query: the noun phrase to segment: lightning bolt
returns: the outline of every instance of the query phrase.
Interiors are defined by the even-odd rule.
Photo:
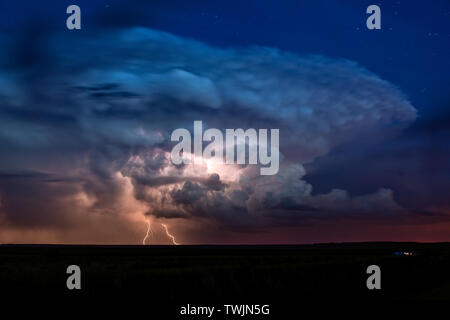
[[[161,223],[161,224],[165,230],[166,234],[171,240],[174,245],[178,245],[180,244],[176,242],[175,237],[171,234],[169,233],[168,228],[166,224]]]
[[[142,242],[143,245],[145,245],[146,240],[149,236],[150,234],[153,238],[153,232],[151,228],[151,223],[149,219],[146,219],[147,229],[146,234]]]

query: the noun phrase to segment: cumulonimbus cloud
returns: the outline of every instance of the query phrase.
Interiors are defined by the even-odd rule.
[[[383,189],[374,194],[353,198],[343,190],[334,190],[324,195],[314,195],[312,186],[305,180],[304,164],[326,154],[334,147],[350,143],[368,143],[369,139],[380,138],[407,126],[416,119],[416,110],[397,88],[353,61],[314,55],[303,56],[265,47],[237,48],[219,48],[156,30],[134,28],[130,29],[69,36],[53,34],[43,41],[40,56],[52,61],[51,69],[45,70],[35,65],[22,68],[4,61],[5,71],[0,74],[0,91],[2,123],[0,127],[0,141],[8,150],[0,161],[5,170],[21,169],[72,177],[52,184],[71,185],[65,188],[52,188],[31,202],[57,202],[58,206],[47,210],[63,211],[63,199],[86,198],[82,211],[107,214],[130,210],[130,206],[124,204],[124,180],[132,190],[132,201],[143,205],[142,212],[159,218],[212,219],[231,226],[236,224],[257,225],[267,216],[272,221],[279,215],[291,215],[296,219],[337,215],[363,216],[404,212],[395,202],[392,191]],[[202,120],[206,127],[224,128],[280,128],[280,147],[283,157],[279,175],[272,177],[260,177],[254,167],[222,166],[211,163],[200,166],[174,166],[167,157],[171,147],[169,139],[171,131],[180,127],[191,129],[194,120]],[[1,208],[4,219],[19,225],[23,223],[21,209],[26,210],[31,224],[38,226],[47,219],[38,216],[52,213],[34,213],[32,203],[24,209],[14,204],[24,191],[20,187],[10,188],[10,182],[0,176],[0,193],[7,206]],[[19,184],[42,189],[49,181],[22,179]],[[68,209],[66,215],[81,216]],[[74,201],[66,203],[73,208]]]

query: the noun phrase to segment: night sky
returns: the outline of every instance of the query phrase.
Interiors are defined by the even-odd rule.
[[[60,243],[141,244],[147,233],[145,244],[246,243],[296,243],[358,241],[450,241],[450,1],[437,1],[231,1],[18,1],[0,3],[0,243]],[[258,167],[214,164],[175,166],[170,162],[171,132],[177,128],[193,129],[193,120],[202,120],[206,128],[279,128],[282,160],[277,176],[260,176]],[[66,29],[66,8],[73,3],[81,6],[81,30]],[[366,29],[366,8],[373,3],[381,6],[381,30]]]

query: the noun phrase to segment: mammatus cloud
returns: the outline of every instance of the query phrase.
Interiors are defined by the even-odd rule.
[[[59,241],[84,241],[72,230],[85,230],[77,234],[85,238],[108,243],[122,229],[124,242],[133,242],[144,231],[143,218],[166,220],[189,241],[189,224],[216,224],[227,230],[284,224],[287,217],[291,225],[305,220],[338,217],[368,218],[401,215],[407,213],[395,202],[392,190],[382,189],[372,194],[353,197],[344,190],[334,189],[326,194],[314,194],[312,185],[305,180],[305,165],[343,144],[366,144],[390,135],[406,127],[416,119],[416,111],[399,90],[353,61],[312,55],[302,56],[270,48],[218,48],[193,40],[150,29],[136,28],[71,36],[53,34],[43,39],[38,55],[43,62],[51,61],[46,70],[37,62],[28,66],[14,63],[14,47],[6,54],[5,69],[0,74],[0,96],[1,110],[0,143],[5,147],[0,162],[4,172],[0,177],[2,230],[43,230]],[[209,161],[201,165],[174,166],[169,160],[171,131],[177,128],[192,129],[193,120],[202,120],[207,128],[280,128],[281,171],[275,176],[260,176],[256,166],[223,165]],[[102,229],[101,236],[91,236],[95,229]],[[14,176],[18,169],[29,174]],[[15,234],[0,240],[17,239]]]

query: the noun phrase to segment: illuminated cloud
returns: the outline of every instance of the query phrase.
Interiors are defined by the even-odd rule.
[[[1,111],[0,142],[8,152],[1,157],[0,164],[6,171],[0,177],[1,213],[4,228],[52,228],[81,229],[87,220],[92,225],[119,230],[116,224],[128,225],[122,238],[133,242],[136,237],[132,230],[147,216],[160,219],[215,222],[229,228],[277,223],[277,217],[290,219],[293,225],[304,218],[347,216],[362,218],[406,213],[395,201],[391,190],[381,189],[376,193],[355,197],[337,189],[325,194],[314,194],[312,185],[306,181],[304,165],[342,144],[366,144],[394,133],[406,127],[416,119],[416,110],[398,89],[353,61],[322,56],[301,56],[270,48],[216,48],[197,41],[150,29],[136,28],[71,36],[54,34],[45,38],[39,56],[43,62],[52,61],[47,70],[38,64],[24,66],[12,56],[14,48],[6,55],[12,62],[0,76],[0,97],[3,107]],[[260,177],[258,167],[206,163],[202,166],[173,166],[168,157],[171,148],[170,133],[178,127],[192,130],[193,120],[202,120],[207,128],[280,128],[280,148],[283,159],[279,174],[272,177]],[[43,174],[11,176],[17,169]],[[109,234],[103,232],[101,241],[109,242]],[[97,239],[82,232],[83,238]],[[60,234],[60,242],[69,239]]]

